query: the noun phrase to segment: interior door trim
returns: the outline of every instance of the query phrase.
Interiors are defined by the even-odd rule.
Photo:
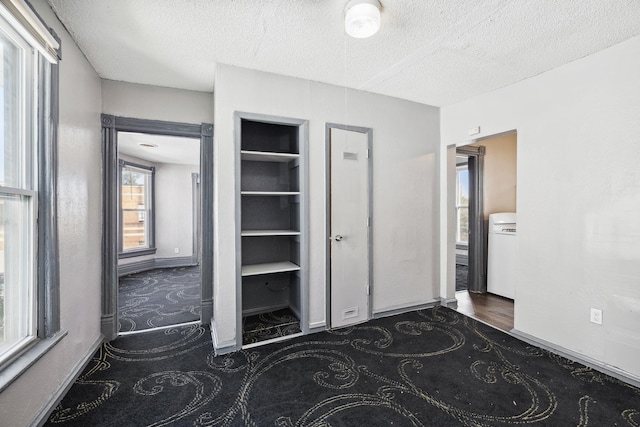
[[[325,308],[326,328],[331,330],[331,243],[330,245],[331,228],[331,129],[337,129],[362,133],[367,134],[368,163],[368,215],[369,219],[368,236],[369,280],[367,319],[371,319],[373,315],[373,227],[374,223],[373,214],[373,132],[372,128],[363,127],[332,123],[326,123],[325,128],[325,187],[326,198],[325,202],[326,210],[325,235],[326,265],[326,285]]]
[[[202,197],[201,210],[201,218],[213,219],[213,124],[206,123],[198,124],[191,124],[123,117],[101,114],[102,134],[102,158],[103,180],[102,195],[103,203],[102,264],[101,331],[107,341],[113,340],[118,334],[117,301],[118,274],[117,270],[118,258],[118,192],[113,190],[118,182],[118,159],[117,134],[121,131],[195,138],[201,141],[200,159],[201,193]],[[202,240],[201,289],[201,320],[208,322],[212,318],[213,312],[212,298],[213,292],[212,282],[213,276],[213,220],[202,220],[202,235],[207,237]]]

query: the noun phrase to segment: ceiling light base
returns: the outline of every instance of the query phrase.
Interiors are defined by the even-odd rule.
[[[377,0],[352,0],[347,3],[345,10],[345,30],[347,34],[355,38],[366,38],[374,35],[379,30],[381,20],[380,15],[381,3]]]

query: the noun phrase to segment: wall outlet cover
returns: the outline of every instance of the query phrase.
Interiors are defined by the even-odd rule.
[[[595,308],[591,308],[590,313],[590,321],[595,324],[602,325],[602,310],[600,309]]]

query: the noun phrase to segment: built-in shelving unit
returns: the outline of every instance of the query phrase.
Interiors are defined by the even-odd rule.
[[[239,113],[236,116],[236,136],[240,154],[239,193],[240,225],[239,236],[240,240],[238,286],[241,297],[240,324],[243,316],[272,312],[287,307],[301,320],[306,311],[307,280],[306,263],[306,188],[306,121],[282,119]]]

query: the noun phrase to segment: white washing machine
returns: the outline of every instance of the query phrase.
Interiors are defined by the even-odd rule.
[[[487,291],[491,293],[512,299],[515,299],[515,286],[516,276],[515,272],[516,252],[516,213],[497,213],[489,215],[488,236],[487,283]]]

